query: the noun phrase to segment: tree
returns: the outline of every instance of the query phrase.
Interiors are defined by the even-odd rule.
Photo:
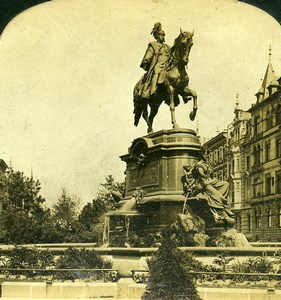
[[[192,275],[190,275],[188,266],[185,261],[185,257],[184,253],[177,249],[175,243],[170,236],[166,236],[163,241],[156,255],[152,259],[148,260],[148,265],[150,273],[146,290],[142,298],[144,300],[156,300],[154,299],[169,300],[183,299],[190,300],[199,300],[200,298],[194,284]]]
[[[37,180],[35,181],[32,176],[30,178],[24,175],[23,172],[15,171],[10,166],[5,172],[5,173],[0,175],[0,200],[3,204],[3,210],[13,207],[17,209],[21,209],[27,213],[31,213],[34,214],[43,211],[42,204],[46,200],[39,194],[41,189],[41,183]]]
[[[64,232],[68,232],[73,230],[74,229],[76,225],[80,207],[81,199],[74,195],[70,195],[66,190],[64,187],[60,196],[57,201],[53,206],[53,214],[56,224],[59,228],[61,230]]]
[[[97,224],[104,221],[100,219],[104,216],[104,214],[107,212],[115,209],[115,203],[114,196],[117,191],[121,196],[124,195],[125,187],[125,182],[119,182],[115,181],[112,175],[108,175],[105,179],[105,183],[102,183],[97,195],[93,200],[92,203],[87,203],[83,208],[79,217],[79,222],[84,226],[85,230],[90,230]]]
[[[104,226],[104,217],[105,213],[111,210],[115,210],[115,203],[114,196],[116,199],[116,195],[124,196],[125,187],[125,183],[115,181],[112,175],[108,175],[105,179],[105,183],[102,183],[100,188],[96,196],[91,203],[87,203],[83,208],[79,216],[78,221],[82,228],[79,234],[80,239],[85,242],[93,242],[102,243],[103,230]]]
[[[42,204],[46,201],[40,194],[41,185],[39,181],[25,176],[22,172],[14,171],[12,167],[9,167],[4,174],[0,174],[0,200],[3,204],[2,211],[2,215],[0,219],[0,241],[3,243],[13,243],[20,244],[25,243],[48,242],[50,235],[52,231],[49,223],[47,227],[46,224],[50,218],[50,212],[43,208]]]

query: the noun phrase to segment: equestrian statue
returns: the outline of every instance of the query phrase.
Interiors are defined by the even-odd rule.
[[[151,33],[156,41],[149,43],[147,50],[141,63],[140,67],[144,69],[146,72],[134,88],[134,125],[137,126],[141,117],[146,121],[148,128],[147,133],[153,133],[153,121],[162,102],[164,102],[170,107],[171,117],[171,121],[174,129],[179,128],[175,116],[175,108],[180,102],[179,95],[185,104],[193,98],[193,109],[190,113],[189,116],[192,121],[195,119],[197,108],[197,93],[188,87],[189,79],[186,69],[191,48],[193,44],[192,39],[194,32],[188,32],[180,30],[180,35],[176,38],[172,47],[165,44],[165,34],[162,29],[162,25],[158,22],[154,26]],[[150,108],[150,113],[148,113],[148,105]]]

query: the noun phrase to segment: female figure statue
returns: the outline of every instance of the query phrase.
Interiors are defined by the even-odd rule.
[[[220,180],[213,178],[212,169],[206,160],[205,156],[202,153],[201,159],[197,162],[193,168],[192,173],[195,180],[195,186],[193,194],[198,200],[204,201],[207,205],[212,215],[214,223],[217,225],[224,225],[228,227],[232,227],[235,223],[234,216],[233,212],[229,208],[228,202],[229,186],[229,182]]]

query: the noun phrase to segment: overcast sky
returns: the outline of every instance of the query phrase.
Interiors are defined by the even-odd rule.
[[[135,84],[144,72],[139,66],[148,43],[153,40],[150,33],[154,23],[160,21],[166,33],[166,43],[172,45],[180,30],[194,31],[194,45],[190,54],[188,69],[191,88],[197,91],[199,104],[198,117],[200,136],[213,137],[217,129],[222,130],[232,121],[236,95],[238,93],[241,108],[248,109],[255,100],[254,94],[258,91],[268,63],[268,47],[272,45],[272,63],[276,73],[281,75],[281,27],[271,16],[253,6],[230,0],[162,0],[116,1],[94,0],[55,0],[32,8],[17,16],[6,28],[0,38],[0,89],[1,109],[0,134],[1,138],[0,155],[8,164],[11,159],[14,168],[29,175],[32,166],[34,175],[42,184],[42,194],[51,203],[59,194],[62,186],[86,201],[90,201],[107,174],[113,174],[116,179],[122,180],[125,165],[118,157],[126,153],[133,139],[146,134],[146,126],[142,120],[138,128],[133,127],[133,109],[132,92]],[[190,103],[178,107],[176,113],[179,125],[184,128],[196,129],[196,123],[189,120],[188,115],[192,107]],[[163,104],[155,120],[154,131],[171,128],[168,106]]]

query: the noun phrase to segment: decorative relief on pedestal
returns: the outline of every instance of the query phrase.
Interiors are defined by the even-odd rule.
[[[128,190],[130,190],[134,189],[138,187],[155,186],[159,185],[159,163],[155,163],[153,164],[147,165],[144,167],[137,167],[135,166],[128,169]]]

